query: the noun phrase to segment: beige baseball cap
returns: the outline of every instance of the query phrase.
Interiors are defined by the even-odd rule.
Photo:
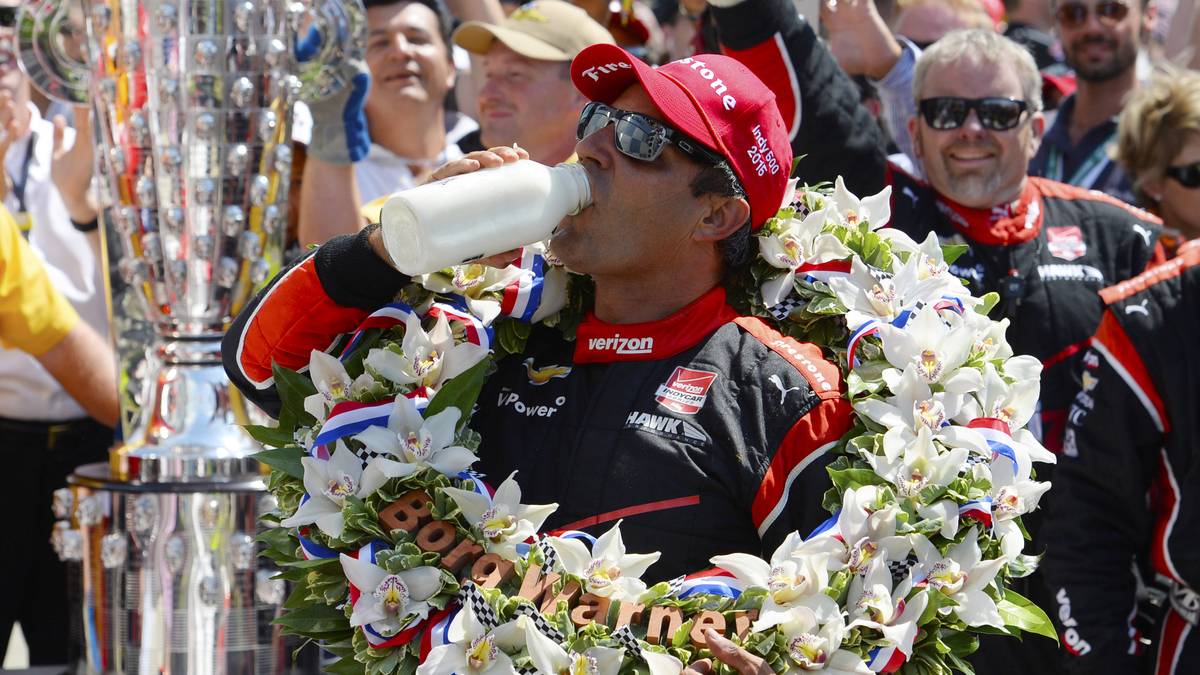
[[[560,0],[535,0],[521,6],[498,25],[471,20],[459,27],[453,35],[454,43],[474,54],[485,54],[496,39],[515,52],[531,59],[553,61],[569,61],[583,49],[594,44],[615,44],[609,31],[593,20],[582,8]]]

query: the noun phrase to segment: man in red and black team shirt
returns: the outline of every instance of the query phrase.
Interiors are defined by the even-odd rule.
[[[1157,245],[1158,219],[1105,195],[1026,175],[1028,163],[1037,151],[1045,126],[1041,111],[1042,80],[1028,52],[994,32],[978,30],[951,33],[925,51],[916,62],[912,91],[920,112],[908,124],[918,164],[915,176],[885,162],[881,149],[862,148],[857,142],[846,143],[848,161],[859,167],[849,187],[860,195],[892,185],[892,225],[920,240],[933,230],[944,243],[962,243],[969,248],[950,268],[976,295],[996,291],[1001,298],[991,317],[1011,320],[1007,336],[1015,352],[1040,358],[1044,367],[1038,412],[1029,426],[1052,451],[1061,449],[1067,410],[1079,388],[1082,354],[1103,313],[1099,290],[1137,275],[1161,256]],[[726,51],[758,73],[784,73],[763,78],[781,100],[795,100],[799,92],[832,93],[837,101],[852,84],[788,0],[734,0],[733,6],[713,7]],[[1057,673],[1056,647],[1047,640],[985,639],[972,661],[978,673]],[[805,130],[811,120],[807,109],[796,138],[819,136],[832,146],[873,134],[873,122],[827,113],[820,126]],[[1017,590],[1046,608],[1053,605],[1039,575],[1019,581]],[[1033,531],[1035,551],[1046,549],[1045,539],[1038,536],[1039,513],[1024,522]],[[1039,467],[1039,480],[1051,478],[1048,466]]]
[[[1045,575],[1055,596],[1060,635],[1068,652],[1067,671],[1075,673],[1148,673],[1172,675],[1195,672],[1200,656],[1200,565],[1195,536],[1200,530],[1200,356],[1193,347],[1200,332],[1200,241],[1183,246],[1175,259],[1101,293],[1108,306],[1084,361],[1083,386],[1073,405],[1053,489],[1055,496],[1044,531],[1053,542],[1044,561]],[[1171,589],[1150,653],[1140,654],[1139,636],[1130,622],[1138,601],[1134,563],[1168,580]]]
[[[662,551],[647,577],[660,580],[709,567],[711,556],[738,551],[769,555],[790,531],[808,532],[822,521],[821,497],[828,486],[824,454],[851,426],[851,410],[836,366],[824,360],[818,347],[784,337],[756,318],[742,317],[727,303],[720,279],[729,266],[744,264],[752,234],[781,206],[792,156],[784,125],[770,91],[738,61],[719,55],[702,55],[653,69],[613,45],[593,45],[574,59],[571,71],[574,85],[592,101],[581,114],[576,153],[589,174],[594,204],[559,225],[551,245],[570,269],[590,275],[595,284],[595,304],[569,343],[558,329],[535,325],[523,354],[500,361],[480,398],[470,426],[482,434],[481,469],[496,482],[516,469],[526,502],[560,504],[547,527],[604,531],[621,518],[624,542],[631,551]],[[307,364],[310,349],[325,349],[336,335],[354,329],[370,312],[391,301],[409,279],[389,266],[379,229],[373,226],[354,236],[335,238],[276,279],[237,319],[225,338],[226,367],[235,384],[268,412],[279,406],[271,381],[271,362],[295,369]],[[473,153],[440,169],[439,178],[518,160],[517,150],[499,148]],[[533,382],[529,372],[551,366],[563,375]]]

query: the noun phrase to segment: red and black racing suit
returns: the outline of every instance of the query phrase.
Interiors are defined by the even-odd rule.
[[[709,557],[737,551],[767,556],[793,529],[805,534],[829,516],[819,506],[829,482],[826,451],[850,429],[851,413],[837,367],[822,358],[819,348],[784,337],[758,319],[741,317],[725,302],[724,290],[718,286],[675,314],[653,323],[612,325],[590,316],[579,326],[577,341],[569,343],[558,330],[535,325],[524,354],[501,359],[480,398],[470,426],[483,435],[479,467],[495,484],[517,469],[525,503],[559,503],[545,529],[581,529],[598,535],[621,518],[624,543],[631,552],[663,552],[647,577],[660,580],[710,567]],[[236,319],[224,341],[225,367],[236,386],[268,412],[276,412],[279,402],[270,382],[272,361],[294,370],[308,364],[310,349],[327,349],[338,335],[353,330],[370,312],[388,303],[409,279],[388,266],[370,249],[366,232],[333,240],[275,279]],[[537,377],[539,372],[559,372],[559,377]]]
[[[1084,362],[1083,386],[1073,405],[1053,489],[1056,494],[1044,532],[1055,545],[1049,548],[1043,568],[1058,609],[1050,613],[1058,623],[1071,673],[1138,673],[1138,635],[1130,620],[1136,606],[1135,560],[1171,581],[1171,594],[1154,641],[1153,674],[1176,675],[1195,672],[1200,659],[1200,599],[1193,589],[1200,588],[1200,462],[1200,357],[1196,348],[1200,327],[1200,242],[1182,246],[1176,259],[1102,292],[1108,306]]]
[[[1099,290],[1138,274],[1163,257],[1157,243],[1161,227],[1157,218],[1107,196],[1043,179],[1030,178],[1018,201],[991,209],[970,209],[942,197],[929,185],[888,164],[878,125],[857,102],[857,90],[803,18],[798,16],[790,0],[748,0],[729,8],[712,8],[724,49],[755,72],[775,93],[782,106],[802,101],[801,115],[783,117],[800,126],[792,129],[794,156],[815,155],[822,159],[805,173],[806,158],[797,165],[802,177],[834,178],[822,172],[831,155],[838,154],[837,167],[845,167],[847,186],[863,197],[892,185],[892,226],[921,241],[933,230],[944,243],[959,242],[969,247],[950,269],[978,295],[995,290],[1002,300],[990,317],[1010,320],[1007,337],[1015,352],[1040,358],[1044,366],[1038,412],[1028,426],[1052,451],[1060,448],[1067,410],[1080,385],[1081,356],[1104,311]],[[971,659],[979,675],[1019,672],[1057,674],[1057,650],[1051,641],[1033,638],[1022,641],[984,636],[979,653]],[[1015,589],[1045,607],[1053,605],[1039,574],[1014,582]],[[1040,512],[1023,519],[1034,536],[1033,551],[1041,552],[1047,540],[1037,535]],[[1051,479],[1052,467],[1039,464],[1039,480]],[[1042,503],[1054,500],[1054,489]]]

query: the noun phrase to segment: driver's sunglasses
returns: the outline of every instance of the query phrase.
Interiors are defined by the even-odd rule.
[[[1075,1],[1060,4],[1055,11],[1055,17],[1062,26],[1071,29],[1079,27],[1086,23],[1090,12],[1095,12],[1099,22],[1106,27],[1113,27],[1120,23],[1128,14],[1130,9],[1128,4],[1115,0],[1105,0],[1090,8],[1086,3]]]
[[[937,130],[951,130],[960,128],[965,122],[970,110],[975,110],[980,123],[985,128],[996,131],[1003,131],[1012,129],[1020,122],[1022,114],[1028,109],[1026,102],[1018,99],[995,97],[972,99],[957,97],[934,97],[921,100],[918,105],[919,110],[928,125]]]
[[[614,143],[619,152],[631,158],[648,162],[658,159],[667,144],[673,144],[684,154],[694,160],[707,165],[715,165],[723,161],[722,157],[660,121],[641,113],[626,111],[593,101],[588,103],[581,113],[577,129],[577,141],[601,130],[611,124],[615,125]]]
[[[1200,160],[1186,165],[1168,167],[1165,173],[1185,187],[1191,189],[1200,188]]]
[[[9,28],[15,27],[17,22],[18,6],[0,6],[0,27]]]

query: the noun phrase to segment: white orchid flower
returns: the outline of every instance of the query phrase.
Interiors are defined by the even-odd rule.
[[[851,274],[830,278],[829,285],[847,311],[846,316],[847,326],[852,332],[868,321],[877,320],[883,323],[891,323],[905,308],[914,306],[918,302],[931,303],[952,292],[959,283],[949,276],[920,279],[915,268],[900,267],[901,274],[892,275],[873,270],[857,257],[852,259]]]
[[[884,377],[894,395],[883,399],[873,397],[862,399],[854,404],[855,411],[886,428],[883,440],[883,448],[887,459],[894,460],[909,445],[915,440],[918,431],[922,428],[928,428],[940,440],[944,430],[944,423],[958,414],[965,398],[962,394],[943,392],[934,393],[919,372],[921,366],[912,362],[900,373],[892,369],[885,370]],[[981,437],[976,442],[981,448],[987,446]],[[949,445],[960,445],[956,441]]]
[[[904,329],[885,323],[878,328],[885,358],[897,369],[906,370],[912,366],[925,384],[941,384],[947,392],[966,393],[977,389],[982,382],[982,375],[977,369],[960,367],[967,361],[975,341],[975,333],[956,316],[948,324],[932,306],[926,306],[910,317]]]
[[[954,419],[964,424],[978,418],[995,418],[1005,422],[1012,429],[1019,429],[1025,426],[1035,411],[1040,391],[1041,364],[1037,359],[1027,356],[1016,356],[1007,360],[1003,367],[1004,377],[991,362],[984,365],[982,386],[974,393],[974,400],[968,400]],[[1010,383],[1004,376],[1016,380]]]
[[[728,571],[747,585],[766,589],[767,593],[758,617],[751,630],[761,632],[772,627],[795,619],[801,611],[810,612],[823,619],[838,613],[837,602],[824,593],[828,584],[829,574],[828,563],[831,553],[841,548],[841,543],[830,537],[815,537],[807,543],[794,531],[784,541],[772,555],[770,562],[748,554],[738,553],[713,557],[710,562]]]
[[[466,263],[418,277],[416,281],[426,288],[435,292],[454,294],[464,298],[469,310],[486,325],[490,325],[501,313],[501,294],[508,285],[522,276],[523,270],[511,264],[502,269],[478,263]]]
[[[388,477],[379,465],[379,460],[374,460],[364,469],[360,458],[339,441],[332,456],[327,460],[307,456],[300,459],[304,470],[303,481],[308,497],[299,507],[293,515],[279,522],[284,527],[295,527],[314,524],[324,533],[335,538],[341,537],[344,527],[342,508],[348,495],[364,499],[383,485]]]
[[[890,218],[891,186],[887,186],[880,192],[872,196],[860,199],[851,193],[845,186],[842,177],[838,176],[835,181],[835,189],[833,195],[833,202],[842,221],[848,226],[855,227],[861,222],[868,222],[872,230],[877,230],[886,225]]]
[[[844,491],[842,507],[838,513],[835,527],[814,537],[809,543],[814,545],[816,539],[824,537],[833,543],[833,556],[829,562],[829,571],[848,569],[855,574],[864,574],[872,562],[880,557],[890,560],[903,559],[911,548],[907,538],[895,534],[899,507],[885,498],[878,485],[868,485]]]
[[[565,307],[568,296],[570,274],[564,267],[560,266],[547,264],[545,269],[540,300],[538,306],[531,317],[531,323],[535,324],[559,312]]]
[[[525,647],[525,626],[529,619],[523,616],[487,631],[474,614],[469,606],[465,606],[454,619],[448,631],[448,643],[432,649],[416,670],[416,675],[516,675],[517,671],[509,654],[515,653]]]
[[[366,365],[382,376],[402,385],[424,386],[434,391],[445,382],[467,370],[486,357],[488,350],[481,346],[468,342],[455,344],[449,324],[444,314],[438,316],[432,329],[427,334],[421,326],[419,319],[414,312],[408,316],[401,346],[402,354],[381,348],[370,350],[365,360]]]
[[[758,237],[761,258],[773,266],[785,270],[783,274],[767,281],[761,288],[764,305],[771,307],[779,303],[792,292],[797,269],[807,263],[817,264],[847,258],[852,254],[835,235],[822,231],[831,212],[827,210],[819,210],[810,213],[802,219],[791,218],[776,225],[770,232]]]
[[[917,431],[916,439],[906,447],[900,457],[890,459],[884,456],[868,455],[867,460],[878,475],[895,485],[899,496],[913,498],[922,490],[931,486],[945,486],[956,478],[969,453],[967,448],[953,448],[943,452],[938,450],[931,430],[923,427]]]
[[[594,646],[580,653],[566,651],[562,646],[540,632],[532,622],[526,621],[524,625],[525,636],[529,654],[535,667],[543,674],[554,675],[618,675],[624,657],[624,650],[608,647]]]
[[[865,576],[856,576],[851,580],[847,597],[851,622],[847,628],[866,627],[880,632],[889,645],[897,648],[907,657],[911,656],[913,643],[918,631],[918,622],[928,603],[927,591],[922,591],[905,601],[912,585],[911,577],[905,578],[894,590],[886,559],[876,559]]]
[[[565,571],[582,580],[585,591],[595,595],[625,602],[635,602],[645,593],[647,586],[640,578],[649,566],[658,560],[662,553],[642,554],[627,554],[621,537],[618,522],[597,539],[590,552],[585,544],[578,540],[552,537],[548,539]]]
[[[1014,520],[1035,510],[1041,498],[1051,487],[1051,483],[1029,480],[1028,465],[1018,462],[1016,466],[1005,458],[997,458],[992,468],[992,510],[993,536],[1000,539],[1005,557],[1011,559],[1020,553],[1024,544],[1024,536]]]
[[[327,353],[317,350],[311,350],[309,366],[309,375],[318,392],[305,398],[303,404],[305,411],[321,422],[325,420],[334,403],[354,398],[356,394],[371,388],[376,381],[366,372],[352,381],[340,360]]]
[[[1010,319],[1006,318],[995,321],[977,312],[968,312],[963,314],[963,319],[975,334],[975,341],[972,347],[972,357],[980,358],[985,361],[999,360],[1003,361],[1013,357],[1013,351],[1006,338],[1007,330],[1010,324]]]
[[[514,479],[515,471],[499,485],[490,501],[485,495],[471,491],[448,487],[441,489],[454,500],[471,526],[483,534],[485,550],[515,562],[521,557],[516,550],[517,545],[535,535],[541,529],[543,522],[557,509],[557,504],[539,505],[521,505],[521,489]]]
[[[650,675],[679,675],[683,668],[682,662],[675,657],[668,654],[653,651],[643,648],[640,653],[642,658],[647,664]]]
[[[477,456],[465,447],[454,445],[455,431],[461,412],[456,408],[450,407],[428,418],[423,418],[412,400],[403,396],[397,397],[386,428],[374,424],[353,437],[376,452],[386,453],[395,459],[380,459],[380,469],[389,477],[403,477],[429,467],[447,476],[456,476],[477,461]]]
[[[946,556],[942,556],[931,542],[921,535],[913,535],[914,549],[919,560],[911,572],[916,583],[925,582],[931,590],[943,593],[955,601],[958,606],[953,611],[970,626],[986,625],[1001,628],[1004,624],[993,599],[983,592],[1006,562],[1005,558],[982,560],[978,540],[978,528],[972,526],[963,541],[950,549]]]
[[[341,553],[340,562],[347,579],[361,593],[353,605],[350,626],[357,627],[368,625],[385,636],[392,636],[413,620],[424,620],[432,608],[427,601],[441,590],[443,584],[440,569],[428,566],[416,567],[393,574],[375,564]]]
[[[831,675],[866,675],[872,672],[858,655],[840,648],[846,633],[846,626],[840,612],[822,621],[808,608],[801,608],[791,620],[779,626],[787,643],[786,666],[785,675],[790,675],[817,671]]]

